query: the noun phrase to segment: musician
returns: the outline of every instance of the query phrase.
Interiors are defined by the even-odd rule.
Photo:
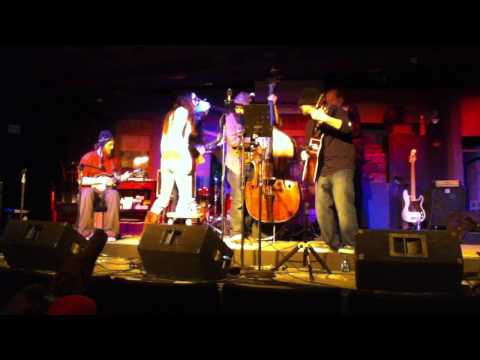
[[[244,132],[244,122],[241,114],[243,107],[248,106],[252,100],[251,96],[246,92],[240,92],[234,99],[234,109],[226,115],[225,120],[227,146],[226,151],[225,164],[227,172],[226,177],[231,189],[232,206],[231,207],[231,225],[232,229],[231,240],[239,240],[241,233],[242,211],[241,180],[240,176],[241,152],[239,148],[241,139]]]
[[[321,93],[318,89],[305,89],[299,101],[299,105],[302,113],[311,115],[306,127],[306,145],[312,137],[319,137],[323,132],[324,136],[316,183],[315,203],[317,219],[321,230],[321,238],[332,250],[336,250],[340,245],[348,249],[352,249],[354,245],[354,239],[358,228],[355,204],[354,177],[355,165],[355,148],[352,142],[352,134],[353,124],[347,112],[342,107],[342,98],[338,90],[332,89],[326,92],[324,107],[317,108]],[[340,236],[340,244],[335,242],[336,226],[333,206],[335,207],[338,217]],[[303,151],[301,155],[304,161],[308,158],[307,152]]]
[[[191,144],[192,140],[197,134],[195,126],[195,105],[194,101],[195,97],[191,92],[178,97],[172,110],[167,113],[164,120],[160,147],[161,157],[161,185],[160,194],[148,212],[145,219],[145,225],[159,222],[160,213],[169,205],[171,194],[175,184],[177,187],[179,197],[175,212],[180,213],[187,217],[194,217],[198,215],[197,204],[193,196],[193,160],[191,150]],[[205,151],[201,147],[196,147],[200,156]]]
[[[103,218],[103,227],[109,238],[109,241],[115,240],[119,235],[120,221],[119,223],[120,197],[118,192],[114,187],[117,180],[123,181],[130,176],[130,172],[119,177],[117,175],[120,168],[118,159],[114,157],[114,138],[112,134],[109,130],[104,130],[100,132],[97,143],[94,150],[86,154],[82,157],[80,162],[81,180],[81,187],[78,230],[81,235],[88,239],[93,235],[94,230],[93,217],[95,197],[103,197],[106,207],[106,211]]]
[[[243,204],[242,205],[240,170],[240,162],[241,151],[237,148],[240,144],[241,138],[245,130],[244,126],[243,109],[252,102],[252,95],[246,92],[242,91],[237,94],[233,101],[234,105],[234,110],[228,113],[226,117],[226,134],[227,148],[225,162],[227,173],[226,177],[231,189],[232,205],[231,209],[232,229],[231,240],[240,240],[242,216],[241,212]],[[258,240],[258,222],[252,221],[254,219],[247,219],[246,224],[251,223],[251,231],[250,240]],[[278,127],[281,123],[281,119],[278,115],[278,110],[276,105],[277,99],[276,95],[272,95],[267,99],[274,102],[277,122]],[[261,142],[264,138],[257,138],[256,141]],[[269,236],[264,234],[263,237]]]

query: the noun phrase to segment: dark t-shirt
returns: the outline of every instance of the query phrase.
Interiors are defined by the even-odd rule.
[[[355,148],[352,142],[352,124],[347,112],[343,108],[333,107],[328,112],[329,116],[342,120],[342,127],[338,130],[328,125],[324,124],[317,126],[318,122],[310,118],[306,127],[306,144],[308,145],[311,137],[319,137],[323,133],[324,135],[322,149],[320,156],[319,169],[320,176],[328,176],[340,170],[355,168]]]

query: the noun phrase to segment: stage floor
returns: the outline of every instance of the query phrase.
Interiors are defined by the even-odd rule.
[[[308,270],[303,264],[303,249],[299,250],[275,275],[274,280],[281,283],[297,284],[315,286],[329,286],[347,289],[355,289],[355,262],[353,253],[346,253],[332,252],[328,249],[315,242],[309,242],[320,256],[321,256],[332,271],[330,275],[324,272],[319,263],[312,258],[312,265],[314,269],[314,279],[310,281]],[[140,273],[139,269],[131,269],[131,261],[139,258],[137,247],[140,241],[140,237],[132,237],[115,242],[108,243],[97,263],[95,273],[99,275],[112,270],[116,276],[129,276]],[[290,251],[297,246],[298,242],[292,241],[262,241],[261,253],[262,269],[272,269]],[[480,271],[480,245],[461,245],[464,261],[464,278],[473,277],[477,278]],[[258,268],[259,256],[259,247],[257,242],[245,241],[243,267],[254,269]],[[226,236],[225,242],[234,252],[233,266],[241,267],[241,244],[237,241],[232,241]],[[350,271],[342,271],[342,265],[347,263]],[[123,270],[127,272],[122,274]]]
[[[334,316],[338,315],[369,316],[385,315],[390,316],[443,316],[447,314],[465,316],[480,316],[479,276],[480,270],[480,246],[462,245],[465,274],[461,294],[421,294],[360,290],[356,289],[354,265],[354,255],[333,253],[322,247],[314,247],[332,270],[332,274],[327,274],[314,262],[313,281],[309,277],[309,273],[302,263],[302,250],[270,278],[254,276],[255,272],[239,271],[240,245],[226,238],[225,242],[234,250],[234,267],[229,275],[218,281],[183,281],[172,278],[168,279],[143,273],[137,249],[140,240],[137,236],[107,244],[97,260],[93,276],[85,293],[97,302],[99,315],[152,315],[173,316],[177,315],[210,316],[226,315],[241,316]],[[48,284],[56,273],[40,271],[20,271],[8,268],[4,258],[0,255],[0,282],[2,286],[0,293],[0,305],[5,303],[22,288],[33,283]],[[298,243],[291,240],[262,243],[262,264],[269,269]],[[256,268],[258,257],[258,244],[247,242],[244,251],[245,267]],[[342,272],[339,265],[345,259],[351,267],[349,272]]]

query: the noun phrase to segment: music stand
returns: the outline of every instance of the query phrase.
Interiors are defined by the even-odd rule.
[[[244,108],[245,130],[245,137],[253,139],[260,137],[272,139],[273,133],[273,127],[271,121],[268,104],[252,104]],[[258,230],[258,271],[262,273],[262,260],[261,255],[262,247],[261,243],[262,231],[261,222],[262,224],[262,209],[264,178],[264,168],[265,156],[271,149],[271,145],[269,150],[269,147],[263,152],[259,170],[260,174],[259,185],[259,207]]]
[[[272,137],[273,127],[270,121],[269,109],[267,104],[252,104],[244,108],[245,130],[245,137],[255,138],[256,137]]]

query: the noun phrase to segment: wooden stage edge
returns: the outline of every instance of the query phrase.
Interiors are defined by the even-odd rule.
[[[355,267],[354,254],[344,254],[336,252],[332,252],[325,248],[321,247],[315,242],[309,242],[333,272],[329,275],[322,271],[321,265],[312,258],[312,263],[314,270],[314,280],[310,281],[307,269],[303,265],[303,248],[298,251],[275,276],[275,281],[308,285],[334,286],[349,289],[355,289]],[[139,258],[137,247],[140,241],[139,237],[132,237],[111,243],[107,243],[103,252],[110,260],[100,257],[99,262],[110,262],[113,258],[120,267],[129,259]],[[295,241],[262,242],[262,250],[261,254],[262,268],[271,270],[291,250],[299,243]],[[461,245],[464,262],[464,272],[465,278],[472,275],[477,276],[480,272],[480,256],[476,253],[480,251],[480,245]],[[245,241],[244,252],[244,267],[258,268],[258,242]],[[229,238],[225,238],[225,242],[234,252],[233,266],[241,266],[241,246],[239,242],[232,242]],[[342,264],[347,263],[350,271],[346,272],[342,271]]]

